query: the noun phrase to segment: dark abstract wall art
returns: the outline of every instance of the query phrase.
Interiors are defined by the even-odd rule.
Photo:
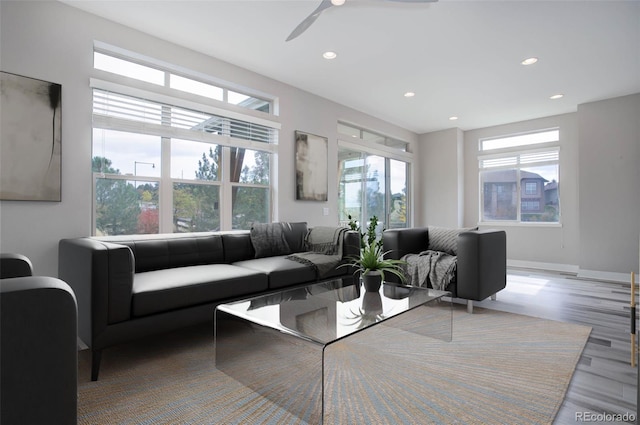
[[[327,201],[328,197],[328,139],[323,137],[299,131],[295,131],[295,149],[296,191],[296,200]]]
[[[0,72],[0,200],[47,201],[61,201],[61,85],[5,72]]]

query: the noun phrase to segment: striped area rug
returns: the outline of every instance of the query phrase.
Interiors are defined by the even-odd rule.
[[[422,327],[418,310],[401,316],[402,326],[382,324],[331,346],[327,356],[327,387],[330,391],[326,402],[325,424],[552,424],[566,391],[591,329],[588,327],[479,308],[470,316],[461,305],[454,305],[453,340],[448,342],[417,335],[412,329]],[[79,424],[317,424],[321,419],[312,413],[297,416],[216,369],[213,360],[213,340],[211,326],[200,326],[111,348],[104,351],[99,382],[90,382],[88,352],[80,353]],[[289,378],[288,374],[304,368],[306,359],[301,358],[287,371],[272,370],[266,360],[263,373],[256,375],[255,379],[276,380]],[[257,335],[246,345],[259,346],[261,336]],[[291,355],[273,351],[265,351],[265,356]],[[309,383],[310,391],[318,391],[318,385]]]

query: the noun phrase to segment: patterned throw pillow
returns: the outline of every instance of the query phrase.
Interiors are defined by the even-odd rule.
[[[457,255],[457,242],[459,234],[468,231],[477,230],[477,228],[446,228],[434,226],[428,226],[428,237],[429,241],[428,248],[429,250],[445,252],[451,255]]]
[[[268,257],[282,255],[287,255],[291,253],[291,251],[284,235],[282,223],[254,223],[250,231],[250,238],[255,251],[255,258]]]

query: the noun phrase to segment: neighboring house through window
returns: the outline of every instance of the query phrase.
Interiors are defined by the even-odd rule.
[[[560,223],[559,172],[559,159],[560,153],[558,128],[538,132],[481,140],[479,144],[480,200],[481,222],[552,223]]]

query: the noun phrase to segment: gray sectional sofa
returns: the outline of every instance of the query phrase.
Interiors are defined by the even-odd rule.
[[[176,329],[205,321],[213,321],[214,306],[223,302],[328,278],[347,275],[351,272],[348,267],[334,267],[320,275],[316,266],[286,258],[290,254],[306,250],[307,223],[272,223],[270,230],[277,229],[278,233],[270,233],[271,240],[258,239],[253,231],[238,231],[203,233],[92,237],[64,239],[59,242],[59,277],[73,287],[78,303],[78,335],[92,350],[92,380],[98,379],[102,349],[144,336]],[[342,258],[359,254],[360,233],[343,230],[339,234]]]
[[[451,292],[454,298],[459,298],[467,301],[467,309],[470,314],[473,310],[473,301],[480,301],[490,297],[495,298],[495,294],[506,287],[506,232],[498,230],[459,229],[431,226],[422,228],[391,229],[383,231],[383,248],[388,258],[399,259],[407,259],[407,255],[424,253],[425,257],[431,252],[453,260],[452,277],[445,289]],[[411,284],[422,286],[425,282],[413,282]],[[431,261],[432,265],[436,260],[432,257]],[[430,282],[426,282],[426,286],[432,286]]]

